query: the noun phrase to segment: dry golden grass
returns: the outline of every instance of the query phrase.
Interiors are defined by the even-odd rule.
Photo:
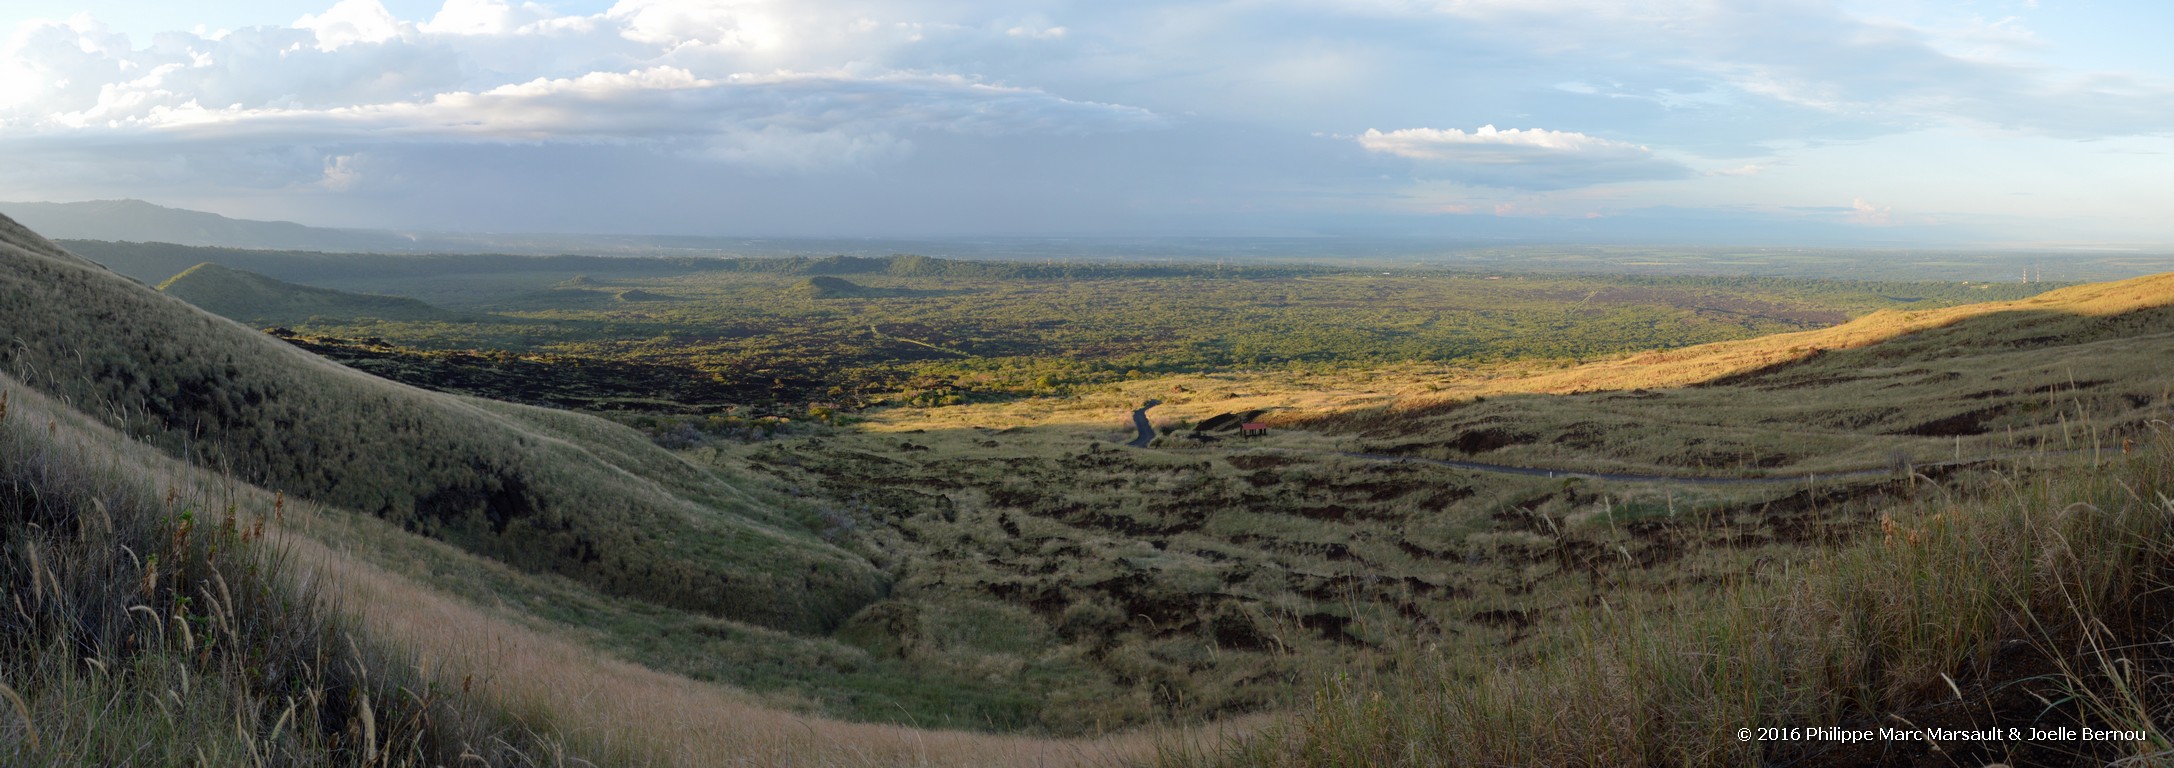
[[[1158,424],[1190,424],[1219,413],[1261,409],[1276,428],[1271,440],[1222,444],[1212,454],[1255,445],[1314,452],[1351,450],[1570,470],[1680,476],[1793,476],[2012,455],[2039,448],[2118,450],[2174,385],[2159,362],[2174,351],[2174,275],[2056,290],[2032,299],[1910,312],[1880,312],[1834,328],[1635,355],[1580,365],[1522,361],[1472,369],[1407,366],[1341,374],[1184,377],[1132,383],[1071,402],[990,404],[879,414],[873,426],[886,430],[1030,426],[1058,441],[1130,439],[1126,410],[1149,397],[1166,401],[1151,412]]]
[[[1426,391],[1411,368],[1367,377],[1188,377],[1137,383],[1081,397],[876,412],[858,429],[704,452],[712,461],[865,504],[878,519],[863,534],[905,574],[879,609],[924,616],[964,604],[1013,610],[1020,625],[1049,640],[1027,655],[1092,657],[1116,690],[1061,715],[1107,706],[1114,715],[1196,717],[1276,708],[1288,688],[1324,670],[1392,663],[1383,650],[1407,636],[1447,634],[1474,661],[1543,652],[1556,617],[1600,598],[1627,609],[1668,605],[1677,591],[1702,596],[1714,582],[1776,568],[1825,538],[1855,536],[1888,483],[1807,491],[1790,486],[1709,489],[1480,474],[1429,465],[1399,465],[1336,454],[1360,445],[1360,436],[1277,426],[1269,439],[1198,444],[1173,439],[1145,452],[1118,446],[1133,437],[1130,408],[1156,398],[1155,420],[1182,424],[1239,411],[1371,405]]]
[[[2058,291],[2041,300],[1873,316],[1841,328],[1572,366],[1515,362],[1480,371],[1414,366],[1342,373],[1190,376],[1138,381],[1068,398],[875,411],[854,430],[710,454],[710,461],[889,508],[946,510],[885,521],[876,547],[913,564],[894,601],[995,601],[1011,607],[1070,604],[1069,612],[1037,610],[1052,631],[1097,618],[1078,606],[1114,605],[1108,627],[1128,653],[1190,665],[1170,686],[1207,712],[1248,700],[1214,669],[1319,670],[1373,655],[1338,643],[1381,644],[1415,633],[1455,633],[1469,663],[1542,654],[1561,641],[1561,621],[1600,600],[1626,611],[1665,610],[1740,578],[1769,579],[1876,524],[1880,509],[1932,490],[1904,480],[1908,467],[1945,476],[1941,462],[2024,455],[2039,466],[2078,460],[2095,445],[2114,455],[2164,408],[2170,379],[2157,362],[2174,355],[2174,279],[2157,278]],[[1561,469],[1682,477],[1781,476],[1873,469],[1873,477],[1741,487],[1515,477],[1363,460],[1349,450]],[[1214,415],[1260,410],[1274,427],[1268,439],[1204,443],[1167,438],[1145,453],[1117,447],[1134,436],[1130,410],[1153,398],[1152,420],[1180,433]],[[1205,590],[1277,633],[1289,658],[1201,650],[1222,645],[1216,604],[1185,612],[1167,608]]]
[[[1368,450],[1447,458],[1478,457],[1497,463],[1681,475],[1793,475],[2006,456],[2039,450],[2120,450],[2165,403],[2173,380],[2157,361],[2174,352],[2174,293],[2131,295],[2129,311],[2116,313],[2109,301],[2087,301],[1985,313],[1945,312],[1944,322],[1869,345],[1811,353],[1756,367],[1677,361],[1643,365],[1622,362],[1557,374],[1553,380],[1497,384],[1486,394],[1331,415],[1314,426],[1359,437]],[[1721,377],[1678,388],[1645,387],[1633,372],[1679,365]],[[1576,394],[1520,395],[1514,388],[1578,390]],[[2165,290],[2164,280],[2143,287]]]
[[[2073,330],[2081,321],[2165,306],[2174,301],[2174,273],[2058,289],[2021,301],[1974,304],[1920,311],[1884,310],[1829,328],[1631,355],[1550,372],[1524,375],[1497,374],[1443,391],[1439,399],[1517,393],[1566,393],[1689,386],[1753,370],[1815,357],[1827,351],[1863,348],[1970,321],[2003,315],[2032,318],[2054,315],[2071,318],[2048,331]],[[1958,345],[1990,342],[2027,326],[2013,318],[1978,328],[1942,341]],[[1424,401],[1403,402],[1404,407],[1423,407]]]
[[[1150,399],[1159,402],[1147,413],[1156,427],[1190,424],[1224,413],[1263,409],[1271,423],[1288,423],[1292,416],[1342,412],[1390,405],[1439,391],[1445,378],[1474,375],[1438,366],[1388,366],[1370,370],[1320,374],[1286,372],[1185,375],[1126,382],[1072,397],[1031,399],[927,408],[902,407],[871,411],[860,425],[863,431],[890,434],[917,430],[945,435],[979,427],[1026,430],[1043,443],[1129,442],[1137,434],[1129,413]]]

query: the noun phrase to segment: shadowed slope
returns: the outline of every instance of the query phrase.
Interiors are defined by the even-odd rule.
[[[93,414],[127,409],[106,419],[121,429],[202,464],[225,467],[254,482],[381,518],[529,570],[563,574],[616,594],[802,632],[829,628],[874,597],[881,578],[870,565],[807,534],[799,520],[652,446],[630,431],[589,417],[424,392],[352,371],[166,296],[66,252],[4,217],[0,219],[0,363],[19,380]]]
[[[370,317],[394,320],[431,320],[454,319],[460,316],[412,298],[353,293],[291,283],[205,261],[161,283],[157,290],[184,300],[210,312],[245,322],[274,324],[300,322],[314,317],[353,318]]]

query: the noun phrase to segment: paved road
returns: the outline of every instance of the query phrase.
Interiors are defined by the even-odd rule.
[[[1155,436],[1153,428],[1146,415],[1147,410],[1160,404],[1160,400],[1147,400],[1142,407],[1132,412],[1132,418],[1138,434],[1136,438],[1127,444],[1132,447],[1145,449]]]

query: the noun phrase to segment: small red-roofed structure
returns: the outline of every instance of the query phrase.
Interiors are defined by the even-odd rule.
[[[1268,429],[1268,425],[1263,422],[1246,422],[1240,425],[1240,433],[1242,437],[1251,437],[1266,436]]]

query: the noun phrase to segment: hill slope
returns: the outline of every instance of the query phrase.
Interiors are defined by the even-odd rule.
[[[459,678],[434,677],[411,644],[392,640],[338,606],[345,586],[325,573],[355,574],[354,568],[287,525],[322,523],[329,511],[263,491],[167,456],[0,374],[0,591],[14,598],[0,622],[0,693],[17,708],[0,707],[0,765],[363,765],[357,721],[374,715],[382,765],[454,764],[469,754],[495,765],[531,764],[520,753],[556,748],[547,720],[524,713],[519,722],[484,691],[462,696]],[[352,705],[360,695],[374,712],[366,716]],[[440,666],[449,648],[429,651]],[[423,690],[456,694],[413,696]]]
[[[1707,477],[1742,472],[1779,478],[1894,461],[1897,495],[1868,509],[1878,524],[1858,534],[1808,526],[1819,545],[1686,594],[1661,610],[1637,613],[1616,597],[1558,608],[1561,648],[1514,663],[1430,653],[1391,674],[1360,671],[1327,684],[1288,728],[1201,765],[2069,765],[2166,764],[2174,694],[2163,682],[2174,675],[2174,617],[2161,597],[2174,583],[2174,432],[2166,428],[2174,402],[2174,273],[2059,290],[2026,300],[1874,315],[1829,329],[1647,354],[1532,376],[1458,382],[1447,395],[1404,406],[1321,417],[1312,424],[1357,433],[1363,451],[1499,463]],[[1753,739],[1746,724],[1814,722],[1850,731],[1898,725],[1950,736],[1853,744],[1821,739]],[[1557,542],[1615,524],[1619,505],[1560,507],[1548,526]],[[1663,518],[1693,528],[1786,515],[1783,503],[1681,515],[1671,503]],[[2035,735],[2059,728],[2104,734],[2082,742]],[[1745,548],[1755,540],[1734,536],[1708,552]],[[1828,475],[1804,488],[1829,492],[1841,484]],[[1622,487],[1564,479],[1560,496],[1581,486]]]
[[[165,454],[0,373],[0,592],[15,598],[0,620],[0,765],[457,765],[776,765],[875,766],[1104,765],[1152,753],[1163,733],[1136,733],[1069,741],[843,722],[751,703],[749,692],[628,664],[606,648],[539,628],[529,598],[478,601],[432,587],[418,572],[485,573],[550,587],[553,597],[594,595],[562,579],[510,576],[504,567],[370,519],[266,491]],[[378,759],[363,757],[365,717],[374,717]],[[717,631],[741,631],[718,620],[688,617]],[[778,643],[781,633],[748,629]]]
[[[352,371],[164,295],[68,253],[12,221],[0,216],[0,328],[6,331],[0,366],[25,384],[66,401],[174,454],[230,470],[254,483],[366,513],[532,571],[565,575],[620,595],[790,630],[818,630],[833,626],[876,595],[881,578],[871,565],[809,534],[801,520],[654,446],[633,431],[585,416],[426,392]]]
[[[1674,474],[1797,474],[1859,468],[1895,462],[1990,456],[2059,443],[2059,448],[2091,447],[2093,431],[2074,431],[2066,423],[2093,428],[2117,447],[2163,409],[2174,380],[2157,361],[2174,354],[2174,273],[2056,290],[2029,299],[1909,312],[1879,312],[1832,328],[1636,355],[1537,375],[1457,382],[1432,396],[1377,410],[1331,414],[1314,423],[1327,430],[1359,433],[1368,452],[1558,468]]]
[[[290,283],[247,271],[226,267],[206,261],[180,273],[158,285],[158,290],[216,314],[250,323],[272,324],[301,322],[317,316],[346,319],[368,317],[397,320],[454,319],[457,315],[412,298],[353,293]]]

